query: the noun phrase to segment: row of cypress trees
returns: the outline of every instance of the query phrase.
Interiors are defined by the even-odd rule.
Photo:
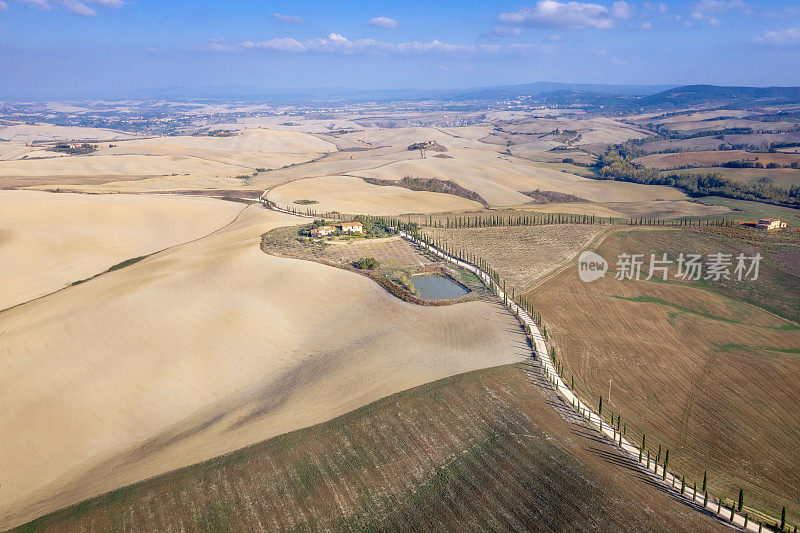
[[[510,298],[505,282],[491,265],[478,255],[457,249],[447,242],[420,232],[418,224],[395,217],[383,217],[368,215],[359,215],[365,219],[391,225],[406,232],[423,243],[436,248],[450,256],[472,265],[487,274],[490,279],[489,288],[497,294],[502,284],[504,304],[508,305],[510,299],[537,324],[545,341],[549,340],[547,330],[540,313],[534,307],[531,301],[522,296],[516,297],[516,291],[512,288]],[[435,220],[430,215],[426,221],[430,227],[463,228],[574,223],[587,224],[603,223],[603,219],[589,215],[568,215],[548,214],[541,216],[504,217],[497,215],[486,217],[458,217],[453,219]],[[666,481],[669,465],[670,450],[667,448],[661,464],[662,446],[660,446],[653,462],[655,475],[661,469],[662,481]],[[623,436],[627,434],[627,420],[623,425],[621,414],[608,414],[611,426],[621,445]],[[549,355],[556,371],[565,383],[565,366],[557,357],[555,347],[551,345]],[[646,435],[643,431],[641,445],[639,449],[639,462],[643,463],[646,456],[646,468],[650,469],[651,453],[646,444]],[[729,521],[733,522],[737,510],[740,514],[744,507],[744,491],[740,488],[737,500],[731,504]],[[767,525],[777,532],[786,532],[786,506],[781,509],[781,520],[773,520]],[[645,219],[629,219],[628,225],[665,225],[663,220]],[[706,509],[709,497],[708,488],[708,472],[704,471],[701,492],[703,496],[703,505]],[[303,212],[291,206],[284,210],[294,214],[315,217],[321,215],[309,208]],[[701,225],[703,221],[688,219],[672,220],[670,225],[677,226]],[[732,226],[735,222],[727,220],[705,221],[706,225]],[[603,411],[603,399],[600,395],[598,409],[602,429]],[[681,475],[681,496],[686,494],[686,475]],[[342,217],[339,213],[326,212],[323,216],[327,218]],[[576,393],[574,374],[570,378],[570,389]],[[261,202],[268,207],[277,207],[274,203],[265,199]],[[697,487],[696,482],[693,487],[692,502],[696,501]],[[722,502],[721,496],[718,500],[717,514],[721,514]],[[749,521],[749,512],[743,515],[745,529]],[[678,476],[672,472],[673,488]],[[759,533],[763,528],[765,521],[759,521]],[[607,223],[613,224],[616,220],[608,218]],[[526,334],[532,333],[526,325]],[[797,533],[797,526],[792,530]]]
[[[536,323],[544,339],[549,341],[546,327],[542,320],[542,315],[525,296],[517,296],[514,288],[508,289],[506,283],[489,263],[479,256],[457,249],[445,241],[420,232],[414,223],[415,235],[423,242],[440,250],[452,257],[471,264],[486,273],[491,280],[490,289],[496,293],[502,286],[506,306],[511,300]],[[663,449],[661,444],[653,458],[647,444],[646,433],[642,432],[642,443],[639,449],[639,462],[644,463],[647,469],[653,468],[655,474],[661,476],[662,481],[667,481],[668,472],[672,477],[673,488],[678,478],[681,482],[681,495],[687,495],[686,475],[680,475],[669,471],[670,463],[670,448]],[[627,436],[627,420],[623,423],[621,414],[607,411],[604,417],[603,396],[599,396],[598,413],[601,420],[607,419],[614,430],[614,440],[616,445],[618,437],[621,446],[623,436]],[[744,508],[744,492],[741,488],[737,498],[731,505],[729,521],[733,522],[736,511],[742,516],[746,524],[750,522],[749,512],[741,514]],[[760,529],[766,525],[775,531],[786,531],[786,506],[781,509],[781,520],[770,520],[764,515],[765,521],[759,521]],[[566,368],[557,355],[555,347],[550,345],[549,356],[556,372],[566,384]],[[708,485],[708,472],[704,471],[701,492],[704,502],[704,507],[707,508],[709,496]],[[571,391],[576,392],[574,374],[570,374],[569,384]],[[697,500],[697,483],[693,484],[692,502]],[[721,513],[723,497],[719,497],[717,515]],[[548,375],[548,380],[553,381],[555,377]],[[533,333],[526,326],[526,334]],[[796,525],[793,533],[797,533]]]

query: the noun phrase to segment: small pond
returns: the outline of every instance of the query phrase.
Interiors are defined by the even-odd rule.
[[[454,298],[470,293],[471,292],[461,285],[446,277],[435,275],[417,275],[412,277],[412,282],[417,291],[418,296],[425,299],[436,300]]]

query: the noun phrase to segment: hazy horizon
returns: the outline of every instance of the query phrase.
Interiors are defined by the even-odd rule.
[[[268,89],[338,87],[360,89],[455,89],[545,81],[633,85],[676,85],[697,84],[762,86],[800,86],[800,8],[787,0],[754,4],[739,0],[710,0],[667,2],[563,2],[544,0],[523,3],[439,2],[422,8],[409,2],[375,2],[363,7],[315,2],[299,5],[289,2],[242,2],[234,9],[224,2],[171,2],[165,5],[147,0],[0,0],[0,68],[5,74],[0,82],[0,98],[17,98],[36,94],[53,98],[121,94],[167,87],[215,87],[235,85]]]

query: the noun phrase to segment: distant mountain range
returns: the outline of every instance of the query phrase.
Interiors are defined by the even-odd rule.
[[[237,86],[192,88],[164,88],[145,91],[140,97],[155,98],[226,99],[256,100],[291,103],[347,102],[370,101],[380,102],[395,101],[438,101],[451,104],[463,104],[467,102],[489,104],[507,100],[524,98],[530,103],[563,107],[571,106],[612,111],[627,112],[693,106],[726,106],[733,107],[800,103],[800,87],[749,87],[702,85],[673,86],[667,85],[636,85],[580,84],[549,82],[537,82],[528,84],[481,87],[462,89],[394,89],[362,90],[343,88],[290,89],[270,89]]]
[[[443,109],[475,108],[500,104],[513,106],[515,100],[527,106],[534,105],[566,107],[580,107],[590,111],[629,113],[633,112],[666,110],[682,107],[726,107],[730,108],[785,104],[800,104],[800,87],[753,87],[698,85],[677,86],[665,85],[627,85],[537,82],[527,84],[479,87],[462,89],[384,89],[368,90],[338,87],[318,88],[271,88],[240,86],[172,87],[153,88],[124,94],[104,96],[108,98],[126,98],[151,100],[216,101],[239,101],[290,104],[306,104],[312,107],[334,103],[379,102],[399,101],[410,102],[439,102]],[[28,97],[16,100],[60,100],[54,97]]]

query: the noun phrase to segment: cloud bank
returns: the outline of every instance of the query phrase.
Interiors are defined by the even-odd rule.
[[[560,2],[556,0],[542,0],[532,7],[523,7],[515,12],[499,13],[498,21],[507,25],[521,25],[533,27],[577,29],[593,28],[598,29],[608,29],[613,27],[621,20],[629,18],[631,14],[630,6],[623,0],[615,1],[610,7],[600,4],[576,2]]]
[[[296,15],[286,15],[278,13],[273,13],[273,17],[282,22],[290,24],[299,24],[303,22],[302,18]]]
[[[448,43],[435,40],[424,42],[417,41],[394,43],[365,38],[351,39],[334,32],[324,38],[303,40],[298,40],[290,37],[276,38],[257,42],[249,41],[235,43],[222,39],[211,40],[204,45],[206,50],[221,52],[242,52],[252,50],[261,50],[288,53],[310,53],[352,55],[427,55],[470,56],[508,54],[518,55],[549,51],[553,47],[542,44],[513,44],[503,45],[493,44],[467,45]]]
[[[386,17],[381,16],[370,19],[367,23],[370,26],[378,28],[391,29],[397,28],[399,25],[396,20]]]
[[[121,8],[124,4],[123,0],[17,0],[24,4],[44,10],[49,11],[59,7],[64,7],[74,14],[82,16],[92,16],[96,15],[96,7],[117,8]],[[6,2],[0,2],[0,9],[5,9],[7,6]]]

